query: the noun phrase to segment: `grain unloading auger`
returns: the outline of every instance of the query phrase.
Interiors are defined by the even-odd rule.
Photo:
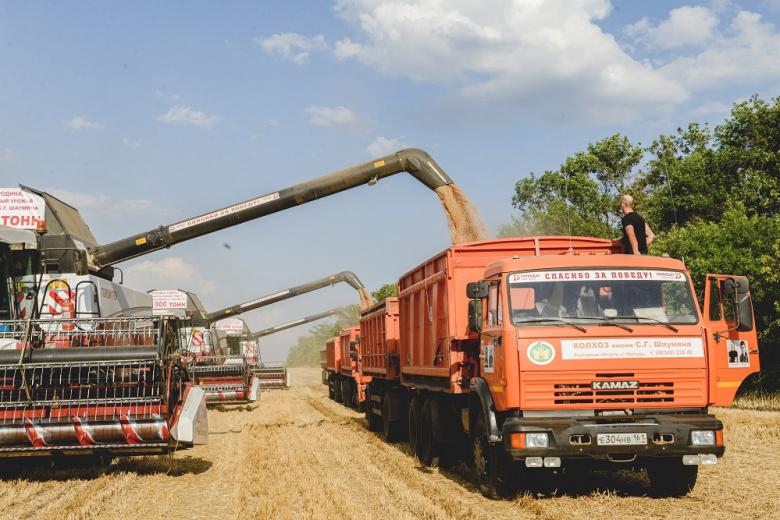
[[[283,189],[167,226],[161,227],[107,244],[89,248],[86,260],[93,266],[98,269],[170,246],[194,238],[297,206],[365,184],[372,185],[379,180],[405,171],[434,191],[453,182],[427,153],[418,149],[406,149],[372,161],[348,168]]]
[[[286,368],[283,363],[267,363],[260,361],[254,370],[255,376],[259,379],[261,387],[270,389],[277,388],[289,388],[289,376]],[[319,320],[345,312],[343,308],[334,308],[323,312],[312,315],[279,325],[261,330],[251,335],[249,339],[256,341],[263,337]]]
[[[47,193],[28,188],[1,190],[0,195],[13,201],[0,210],[0,348],[20,357],[1,366],[5,374],[0,387],[0,418],[3,422],[0,453],[130,453],[161,452],[197,443],[205,421],[205,396],[187,380],[189,374],[181,366],[181,326],[174,320],[152,317],[152,295],[117,284],[113,265],[197,237],[316,200],[402,172],[408,172],[433,191],[453,183],[427,153],[412,148],[274,192],[250,200],[100,246],[76,209]],[[157,384],[159,379],[161,401],[151,409],[117,400],[117,395],[136,399],[140,382]],[[138,343],[131,332],[142,325],[110,324],[105,318],[117,318],[134,315],[160,332],[153,343]],[[157,372],[149,366],[123,366],[122,362],[135,360],[118,346],[134,346],[154,356]],[[148,448],[146,436],[133,430],[136,423],[160,418],[159,443]],[[113,428],[118,419],[122,436],[105,440],[95,432]],[[45,362],[37,362],[38,349],[48,349]],[[128,328],[120,340],[112,336]],[[80,333],[96,335],[85,340]],[[160,324],[177,324],[171,328]]]

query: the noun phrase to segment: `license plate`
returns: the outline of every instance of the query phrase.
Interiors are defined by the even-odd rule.
[[[624,433],[606,434],[602,433],[597,435],[597,445],[605,446],[616,445],[647,445],[647,437],[646,433]]]

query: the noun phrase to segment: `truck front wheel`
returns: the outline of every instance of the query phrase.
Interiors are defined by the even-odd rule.
[[[478,414],[473,428],[472,447],[472,453],[473,475],[475,483],[485,497],[492,499],[510,498],[515,493],[514,480],[511,469],[511,465],[504,453],[502,445],[489,443],[483,414]]]
[[[651,485],[652,490],[654,495],[660,497],[679,497],[684,496],[693,490],[697,480],[698,466],[684,466],[679,458],[660,458],[648,461],[646,468]]]

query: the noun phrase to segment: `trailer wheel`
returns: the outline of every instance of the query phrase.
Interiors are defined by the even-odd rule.
[[[369,388],[367,388],[365,395],[364,408],[366,421],[369,431],[377,432],[382,430],[382,419],[374,413],[374,403]]]
[[[340,380],[339,384],[341,388],[341,393],[342,399],[341,401],[343,405],[349,407],[350,399],[348,381],[344,380]]]
[[[426,399],[421,408],[418,432],[417,453],[418,458],[424,466],[431,466],[435,457],[437,456],[436,442],[433,435],[433,422],[432,405],[430,399]]]
[[[341,403],[343,402],[343,398],[341,381],[336,377],[333,382],[334,398],[336,402]]]
[[[398,420],[394,421],[390,421],[391,411],[391,397],[389,393],[386,393],[382,401],[382,428],[385,439],[389,442],[395,442],[399,440],[401,436],[401,431],[402,421]]]
[[[502,445],[489,443],[483,414],[478,414],[475,421],[472,440],[472,467],[474,480],[483,495],[490,499],[508,498],[514,495],[515,489],[513,476],[511,470],[511,464],[507,459]]]
[[[409,445],[412,452],[417,457],[418,443],[418,434],[420,417],[421,397],[416,396],[411,399],[408,415],[408,427]]]
[[[698,466],[684,466],[679,458],[660,458],[648,461],[646,469],[651,485],[652,490],[654,495],[658,497],[679,497],[684,496],[693,490],[697,480]]]

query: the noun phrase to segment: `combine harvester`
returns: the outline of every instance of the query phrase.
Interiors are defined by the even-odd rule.
[[[370,295],[358,277],[352,271],[344,271],[212,312],[207,312],[195,293],[181,290],[152,290],[153,313],[175,315],[189,318],[190,328],[185,329],[185,338],[188,366],[195,383],[205,389],[208,405],[241,404],[256,401],[260,388],[287,388],[287,372],[283,365],[263,363],[257,350],[256,341],[250,337],[250,329],[238,316],[244,313],[343,282],[348,284],[357,291],[362,302],[370,301]]]
[[[259,378],[261,388],[273,389],[278,388],[287,389],[290,385],[290,378],[284,363],[263,363],[261,360],[259,368],[254,374]],[[285,330],[316,321],[345,312],[343,308],[334,308],[329,310],[302,318],[280,325],[264,329],[255,333],[250,336],[252,340],[258,341],[260,337],[265,337]]]
[[[587,237],[529,237],[472,242],[450,247],[402,276],[397,282],[398,296],[362,313],[363,372],[372,377],[368,385],[368,427],[383,430],[389,441],[406,433],[413,451],[423,464],[454,459],[461,452],[470,450],[474,476],[483,493],[492,498],[512,493],[516,475],[559,471],[563,468],[646,469],[655,494],[662,496],[685,496],[695,485],[699,465],[714,465],[724,452],[723,424],[709,412],[708,406],[729,406],[743,380],[759,370],[758,348],[748,281],[742,276],[708,275],[702,308],[698,308],[689,274],[681,261],[669,258],[624,255],[618,242]]]
[[[76,209],[47,193],[27,187],[0,189],[0,330],[7,360],[0,367],[6,375],[0,395],[0,454],[94,454],[166,452],[201,440],[204,395],[190,386],[186,369],[181,365],[180,325],[175,319],[151,318],[151,295],[124,287],[112,265],[321,198],[406,171],[441,196],[453,183],[424,151],[406,150],[227,207],[100,246]],[[152,433],[135,431],[139,424],[151,424]],[[107,318],[142,316],[147,319],[114,321]],[[90,338],[78,339],[82,332],[90,332]],[[138,339],[149,338],[149,346]]]

